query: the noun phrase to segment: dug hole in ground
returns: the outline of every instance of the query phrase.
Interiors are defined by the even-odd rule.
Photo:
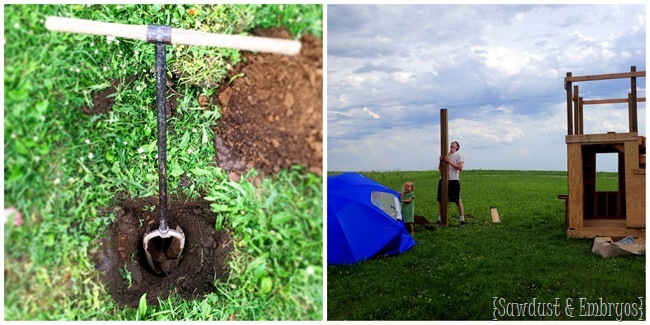
[[[255,168],[263,177],[295,165],[301,165],[308,172],[322,176],[322,40],[306,34],[301,40],[302,46],[301,53],[297,56],[243,52],[245,60],[236,66],[230,77],[244,74],[230,83],[221,84],[211,97],[199,96],[199,105],[205,109],[212,109],[212,104],[220,105],[222,116],[215,127],[215,164],[228,172],[229,179],[236,182],[248,169]],[[169,197],[169,226],[174,229],[178,224],[185,234],[185,247],[178,267],[168,274],[156,275],[148,267],[142,245],[142,238],[148,227],[156,229],[159,216],[158,197],[122,198],[117,194],[115,207],[107,208],[105,214],[113,213],[115,218],[104,238],[100,239],[94,257],[97,268],[112,297],[119,305],[137,307],[141,296],[146,293],[147,304],[157,304],[159,299],[165,300],[173,292],[185,299],[199,299],[208,293],[216,291],[215,282],[226,282],[229,275],[228,260],[238,234],[230,232],[225,228],[217,232],[215,228],[216,214],[210,210],[210,202],[203,200],[187,202]],[[120,81],[114,81],[111,87],[93,95],[93,106],[79,108],[85,114],[99,114],[109,112],[113,103],[112,98]],[[289,33],[281,28],[255,32],[259,36],[290,39]],[[168,91],[167,112],[170,117],[177,113],[178,100],[173,91]],[[191,175],[183,174],[180,187],[192,185]],[[126,78],[126,86],[138,77]],[[168,126],[172,129],[174,123],[170,121]],[[169,189],[171,193],[180,191]],[[227,215],[224,225],[228,224]]]

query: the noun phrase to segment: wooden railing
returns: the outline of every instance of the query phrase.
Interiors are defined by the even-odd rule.
[[[636,66],[632,66],[630,72],[607,74],[579,76],[572,76],[572,72],[567,72],[564,79],[567,96],[567,131],[568,135],[579,135],[584,134],[583,111],[584,105],[624,103],[628,103],[629,123],[629,133],[638,132],[637,103],[646,101],[646,97],[638,98],[637,94],[636,77],[646,77],[646,71],[636,71]],[[578,85],[573,85],[573,83],[598,80],[621,79],[630,78],[631,86],[631,91],[626,98],[585,100],[579,96],[579,90]]]

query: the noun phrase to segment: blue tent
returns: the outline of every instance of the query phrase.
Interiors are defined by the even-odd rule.
[[[347,173],[328,177],[327,184],[328,223],[327,235],[327,258],[328,264],[353,264],[377,256],[403,253],[416,244],[405,228],[402,221],[399,203],[399,193],[365,176],[355,173]]]

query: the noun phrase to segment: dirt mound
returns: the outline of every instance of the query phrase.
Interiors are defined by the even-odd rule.
[[[116,215],[114,223],[110,225],[108,237],[100,240],[95,258],[95,263],[114,300],[121,305],[137,307],[141,296],[147,292],[147,304],[158,304],[158,298],[165,299],[173,292],[185,299],[201,298],[204,294],[215,291],[214,281],[226,281],[228,274],[227,258],[232,250],[232,240],[226,230],[215,231],[215,215],[210,210],[210,202],[204,201],[183,203],[179,202],[169,202],[169,223],[170,228],[181,227],[185,235],[185,247],[178,266],[167,274],[157,275],[149,268],[143,248],[142,239],[148,227],[157,228],[159,211],[156,207],[159,201],[155,196],[133,200],[124,200],[112,211]]]
[[[253,167],[263,174],[270,174],[297,164],[302,165],[308,171],[318,175],[322,174],[322,45],[322,41],[307,34],[301,40],[302,46],[300,54],[295,56],[244,52],[245,62],[236,66],[232,76],[237,76],[231,84],[222,84],[216,98],[222,109],[222,115],[215,130],[215,145],[218,163],[221,168],[230,172],[230,179],[238,180],[240,175]],[[272,29],[256,33],[260,36],[280,38],[291,38],[286,30]]]
[[[418,225],[426,225],[433,224],[433,223],[429,221],[423,216],[415,215],[414,218],[414,223]]]

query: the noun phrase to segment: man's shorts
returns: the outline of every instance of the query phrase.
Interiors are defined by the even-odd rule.
[[[458,180],[449,180],[448,183],[448,194],[449,202],[454,202],[456,203],[461,202],[460,187],[460,181]],[[441,180],[439,180],[438,187],[437,201],[440,202]]]

